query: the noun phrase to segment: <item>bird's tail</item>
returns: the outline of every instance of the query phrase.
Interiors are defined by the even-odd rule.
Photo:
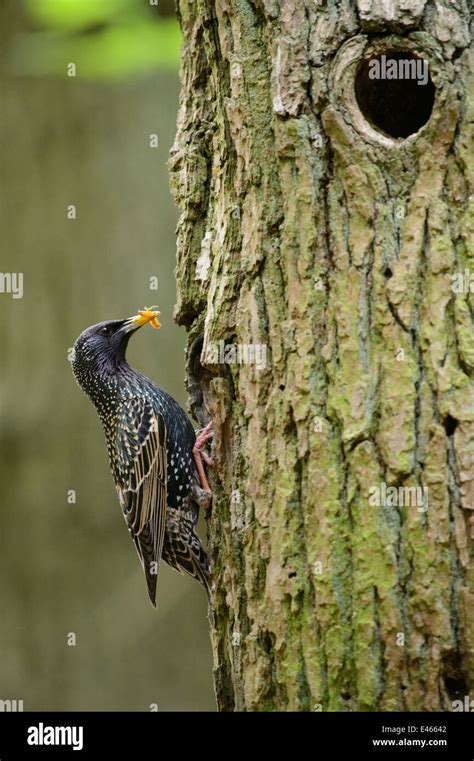
[[[165,535],[162,556],[163,560],[176,570],[181,573],[189,575],[201,583],[210,599],[210,567],[207,554],[193,528],[183,532],[181,525],[181,531],[170,530],[168,526]]]

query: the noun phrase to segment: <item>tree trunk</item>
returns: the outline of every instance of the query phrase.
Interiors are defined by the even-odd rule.
[[[178,229],[178,322],[189,329],[188,384],[193,412],[202,423],[212,416],[215,425],[212,514],[208,520],[214,591],[213,638],[216,692],[219,710],[380,710],[384,711],[451,710],[468,694],[474,677],[473,478],[474,362],[473,299],[468,280],[474,249],[474,109],[465,96],[474,89],[474,67],[467,0],[454,4],[447,0],[340,0],[178,0],[183,35],[182,87],[177,136],[170,163],[173,190],[182,212]],[[429,83],[372,79],[367,69],[382,56],[429,62]]]

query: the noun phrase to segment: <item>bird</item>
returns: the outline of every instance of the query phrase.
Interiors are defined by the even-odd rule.
[[[133,317],[102,322],[89,327],[80,334],[74,344],[71,359],[72,369],[77,382],[95,407],[103,427],[111,470],[124,518],[143,567],[150,601],[156,608],[157,578],[161,559],[179,572],[190,575],[201,583],[210,598],[210,568],[208,556],[195,530],[201,507],[208,507],[212,496],[202,461],[212,465],[212,459],[203,449],[213,435],[212,420],[197,435],[186,413],[173,398],[142,373],[130,366],[125,358],[129,339],[139,328],[149,323],[155,328],[160,328],[157,307],[146,307]]]

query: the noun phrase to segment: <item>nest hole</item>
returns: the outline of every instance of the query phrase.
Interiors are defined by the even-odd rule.
[[[360,110],[365,118],[373,127],[394,138],[405,138],[419,131],[428,121],[432,112],[435,96],[435,89],[429,70],[428,61],[406,51],[397,51],[393,50],[361,61],[358,67],[355,78],[355,95]]]

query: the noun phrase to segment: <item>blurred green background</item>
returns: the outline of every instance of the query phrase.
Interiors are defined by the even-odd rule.
[[[162,330],[142,330],[130,344],[129,360],[184,404],[184,333],[173,324],[176,211],[169,195],[166,163],[174,135],[177,107],[180,34],[171,4],[160,0],[158,8],[143,0],[4,0],[0,1],[1,272],[24,272],[24,294],[21,300],[0,292],[1,533],[0,699],[24,700],[24,710],[148,710],[151,703],[161,710],[214,710],[206,597],[199,585],[163,566],[160,572],[157,612],[149,604],[141,568],[121,514],[110,475],[102,431],[92,405],[74,383],[67,352],[82,329],[101,320],[127,317],[146,304],[160,304]],[[76,204],[77,219],[67,220],[67,206]],[[67,64],[76,63],[77,77],[67,77]],[[159,148],[148,146],[151,133],[158,134]],[[68,504],[68,490],[76,490],[76,504]],[[159,291],[149,290],[152,277],[158,277]],[[76,647],[68,646],[68,633],[76,634]]]

